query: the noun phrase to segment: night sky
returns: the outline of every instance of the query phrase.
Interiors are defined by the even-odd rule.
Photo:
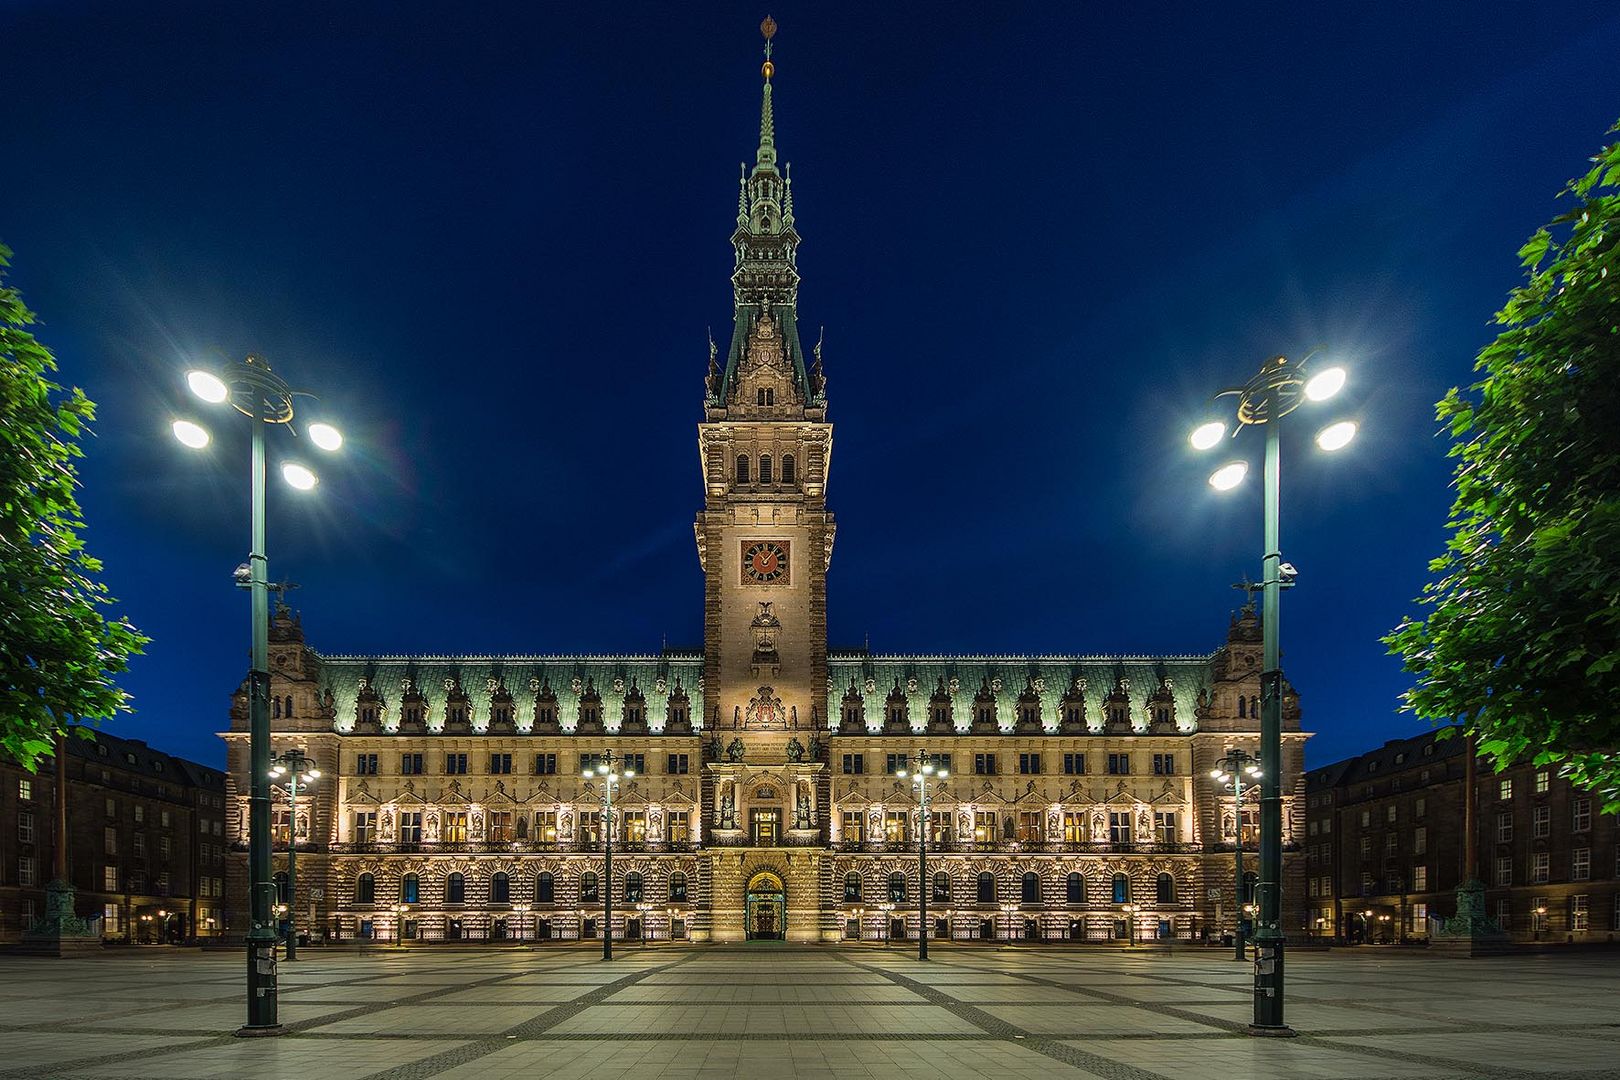
[[[1620,114],[1620,14],[1612,3],[1344,4],[993,5],[773,3],[777,145],[793,168],[806,332],[823,325],[835,448],[829,498],[840,524],[829,589],[832,644],[905,652],[1206,652],[1221,644],[1239,576],[1260,573],[1259,483],[1218,496],[1184,438],[1214,389],[1247,378],[1266,355],[1326,346],[1352,370],[1348,391],[1286,431],[1283,552],[1302,574],[1282,613],[1286,669],[1302,696],[1312,766],[1424,727],[1395,710],[1406,679],[1378,640],[1410,607],[1442,540],[1450,471],[1431,405],[1470,368],[1518,268],[1515,254]],[[255,351],[311,390],[351,439],[312,496],[271,484],[270,573],[293,580],[312,644],[326,652],[642,652],[701,643],[702,591],[691,526],[701,502],[696,445],[708,329],[727,340],[737,168],[757,142],[760,4],[81,4],[52,2],[0,8],[6,122],[0,136],[0,237],[17,251],[11,279],[43,319],[37,332],[101,408],[82,469],[90,542],[123,609],[154,640],[124,680],[138,710],[110,728],[217,765],[229,694],[247,668],[248,605],[229,579],[247,544],[246,440],[215,413],[213,452],[195,456],[171,439],[188,362]],[[1351,451],[1325,459],[1308,435],[1342,412],[1364,424]],[[271,461],[313,453],[279,432]],[[1253,432],[1232,449],[1260,460]]]

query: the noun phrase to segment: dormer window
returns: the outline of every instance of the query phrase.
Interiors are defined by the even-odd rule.
[[[791,485],[796,482],[795,475],[795,464],[794,457],[790,454],[786,454],[782,456],[781,465],[781,482],[786,485]]]
[[[736,482],[740,484],[746,484],[750,482],[749,458],[745,455],[739,455],[736,461]]]
[[[772,477],[772,460],[770,456],[762,454],[759,459],[759,483],[764,484],[770,484],[773,482]]]
[[[760,406],[774,406],[774,388],[761,387],[757,391],[757,404]]]

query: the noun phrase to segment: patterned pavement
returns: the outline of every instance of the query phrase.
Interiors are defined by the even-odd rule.
[[[147,949],[63,961],[0,956],[0,1080],[254,1077],[258,1080],[468,1080],[757,1077],[1045,1080],[1060,1078],[1445,1078],[1620,1079],[1620,956],[1606,951],[1464,961],[1367,949],[1291,956],[1288,1020],[1301,1036],[1290,1040],[1254,1039],[1242,1033],[1249,1014],[1249,968],[1214,950],[1142,951],[936,946],[928,964],[903,949],[754,945],[623,949],[610,965],[589,945],[525,949],[307,949],[298,963],[282,965],[282,1038],[241,1040],[230,1035],[243,1017],[241,956]]]

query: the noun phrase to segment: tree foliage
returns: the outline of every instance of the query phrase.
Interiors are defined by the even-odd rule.
[[[1459,720],[1499,769],[1517,760],[1559,764],[1575,782],[1600,794],[1606,810],[1620,810],[1620,253],[1620,140],[1593,157],[1591,169],[1562,193],[1573,205],[1528,240],[1519,253],[1527,276],[1495,318],[1502,331],[1477,357],[1479,380],[1464,390],[1454,388],[1437,405],[1437,415],[1453,437],[1455,499],[1447,522],[1451,536],[1420,599],[1423,617],[1407,619],[1384,640],[1418,678],[1405,707],[1435,722]]]
[[[78,482],[74,459],[83,454],[77,444],[94,415],[94,405],[78,388],[66,391],[50,379],[57,367],[52,353],[27,329],[36,321],[16,290],[3,282],[12,251],[0,244],[0,752],[33,770],[40,754],[51,751],[55,737],[79,720],[100,721],[128,708],[127,697],[113,681],[146,641],[124,618],[110,619],[105,611],[112,600],[97,578],[102,565],[86,552],[80,533],[85,526],[76,495]]]

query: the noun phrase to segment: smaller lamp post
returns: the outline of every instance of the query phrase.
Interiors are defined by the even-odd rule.
[[[524,939],[524,928],[525,916],[532,906],[526,903],[517,903],[512,905],[512,910],[517,917],[517,940],[521,943]]]
[[[1135,917],[1141,906],[1133,902],[1128,902],[1122,905],[1121,909],[1125,916],[1127,935],[1127,948],[1134,947],[1135,925]]]
[[[583,770],[583,779],[599,779],[601,786],[600,797],[602,806],[604,847],[604,873],[603,890],[604,904],[603,957],[605,961],[612,961],[612,906],[613,884],[611,866],[613,831],[613,794],[620,782],[635,777],[635,770],[621,767],[609,748],[594,767]]]
[[[928,960],[928,922],[927,899],[930,886],[927,860],[930,823],[930,782],[947,780],[950,772],[942,766],[937,766],[925,749],[919,748],[914,760],[903,764],[895,773],[901,780],[910,777],[918,793],[919,807],[918,822],[919,888],[918,892],[919,920],[918,960]]]
[[[895,909],[895,904],[891,902],[880,905],[882,917],[882,941],[885,948],[890,944],[892,932],[892,914]]]
[[[269,774],[273,780],[285,777],[290,806],[288,867],[288,911],[285,959],[296,961],[297,931],[296,927],[297,901],[296,885],[297,801],[300,784],[309,785],[322,774],[302,749],[290,749],[273,758]]]
[[[1221,784],[1231,784],[1234,803],[1235,901],[1234,910],[1235,916],[1240,910],[1247,913],[1254,905],[1244,903],[1242,829],[1242,802],[1245,792],[1253,790],[1262,775],[1258,757],[1240,748],[1229,748],[1210,776]],[[1234,928],[1234,960],[1245,960],[1246,944],[1240,925]]]
[[[1005,902],[1000,905],[1000,910],[1005,917],[1006,925],[1006,939],[1009,944],[1015,941],[1013,915],[1021,909],[1017,903]]]
[[[402,948],[405,935],[405,926],[406,916],[409,911],[409,906],[405,904],[396,904],[392,909],[395,916],[396,940],[396,947]]]

